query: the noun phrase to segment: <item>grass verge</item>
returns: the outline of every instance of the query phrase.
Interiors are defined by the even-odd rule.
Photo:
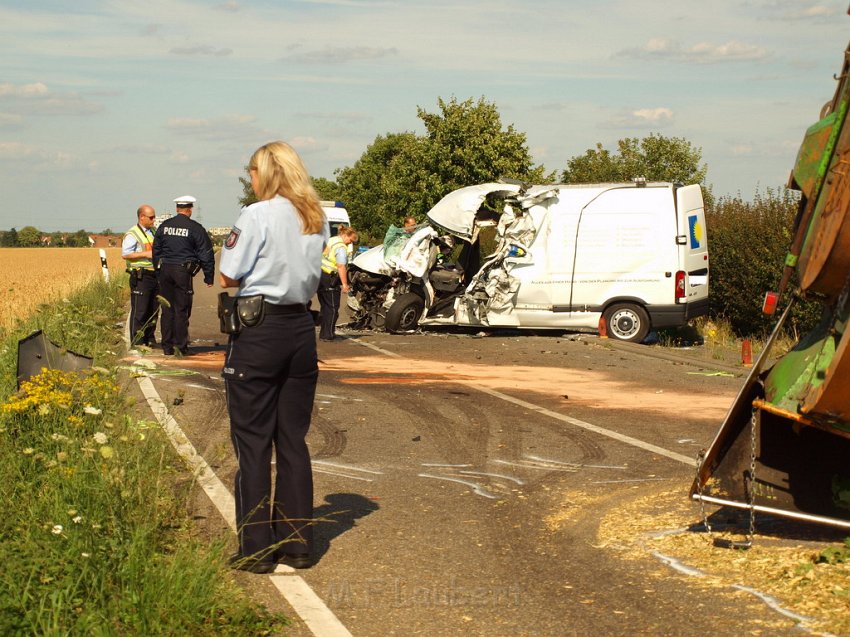
[[[186,514],[190,487],[174,487],[186,472],[155,423],[139,419],[131,410],[136,400],[128,398],[131,380],[118,375],[115,364],[123,346],[121,339],[124,288],[121,278],[109,285],[97,280],[55,305],[45,306],[36,315],[2,335],[0,359],[0,499],[8,505],[0,521],[0,634],[94,635],[263,635],[281,628],[286,621],[249,601],[224,570],[224,540],[213,544],[195,535]],[[16,391],[17,339],[42,328],[50,339],[68,349],[94,357],[94,368],[85,374],[69,374],[54,370],[41,373]]]

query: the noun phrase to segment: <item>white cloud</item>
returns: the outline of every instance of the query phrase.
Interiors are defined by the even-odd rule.
[[[653,108],[644,108],[622,113],[616,114],[607,121],[600,124],[600,128],[654,129],[655,130],[669,125],[673,122],[674,116],[672,109],[665,107],[657,107]]]
[[[309,154],[319,152],[325,152],[328,148],[328,144],[324,142],[320,142],[313,137],[305,136],[297,136],[288,140],[288,142],[298,153]]]
[[[234,52],[229,48],[217,48],[207,45],[196,45],[198,46],[186,47],[174,47],[170,49],[169,53],[176,55],[188,55],[186,56],[199,55],[220,57],[229,56]]]
[[[132,144],[116,146],[103,151],[107,153],[116,153],[144,155],[154,154],[152,155],[165,154],[171,152],[168,147],[160,144],[146,143],[141,144]]]
[[[730,149],[731,154],[735,156],[745,156],[752,155],[754,150],[752,145],[746,144],[735,144]]]
[[[283,59],[308,64],[340,64],[355,61],[379,59],[398,55],[398,51],[395,47],[387,48],[361,46],[349,47],[337,47],[327,46],[323,49],[299,54]]]
[[[76,93],[53,93],[46,84],[38,83],[16,85],[11,83],[0,84],[0,103],[5,103],[8,109],[21,115],[70,115],[74,116],[94,114],[103,110],[103,106],[97,103],[89,101]]]
[[[0,98],[8,97],[15,98],[29,98],[40,97],[48,95],[49,91],[45,84],[39,82],[37,83],[20,85],[16,85],[9,83],[4,83],[0,84]]]
[[[727,62],[762,61],[769,58],[769,52],[762,47],[755,45],[732,40],[722,44],[712,44],[704,42],[700,42],[688,47],[683,46],[680,42],[667,38],[652,38],[644,46],[620,51],[617,55],[621,57],[634,57],[644,59],[655,59],[689,63],[710,64]]]
[[[221,4],[212,7],[217,10],[232,12],[236,12],[241,9],[240,5],[234,0],[228,0]]]
[[[268,131],[257,125],[257,118],[249,115],[232,114],[213,118],[203,118],[179,117],[169,119],[165,127],[176,135],[189,136],[193,140],[199,140],[215,142],[237,142],[242,145],[247,140],[269,137]]]
[[[18,127],[22,125],[23,121],[23,117],[19,114],[0,112],[0,128],[9,128]]]
[[[76,159],[72,154],[59,150],[48,150],[38,146],[16,142],[0,142],[0,161],[13,161],[19,163],[25,163],[35,170],[62,170],[74,167]]]

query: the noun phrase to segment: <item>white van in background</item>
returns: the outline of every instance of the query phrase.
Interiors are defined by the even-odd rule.
[[[640,343],[652,328],[681,326],[708,311],[709,262],[701,186],[639,181],[620,184],[526,186],[508,183],[492,183],[462,188],[448,194],[427,213],[430,226],[419,230],[399,248],[379,246],[356,257],[351,265],[354,297],[349,297],[355,324],[403,332],[421,325],[459,325],[524,328],[604,328],[610,337]],[[496,250],[481,263],[478,238],[481,227],[496,227]],[[465,242],[455,264],[439,258],[451,251],[452,237]]]
[[[338,201],[321,201],[320,203],[323,210],[329,223],[331,236],[336,236],[339,226],[346,226],[350,225],[350,220],[347,211],[344,207],[342,202]]]

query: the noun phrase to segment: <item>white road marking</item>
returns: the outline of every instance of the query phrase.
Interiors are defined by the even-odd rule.
[[[498,499],[497,496],[493,495],[488,492],[480,485],[474,482],[464,480],[457,478],[420,473],[418,477],[449,481],[459,483],[469,487],[473,490],[474,493],[483,497],[491,499]]]
[[[186,461],[193,470],[199,483],[235,534],[237,527],[235,519],[235,499],[185,435],[176,421],[169,413],[167,407],[158,394],[150,378],[146,377],[137,377],[137,381],[154,416],[161,425],[178,454]]]
[[[346,628],[324,603],[307,583],[299,576],[275,576],[270,577],[273,583],[305,623],[314,635],[325,637],[353,637]]]
[[[375,470],[367,469],[349,465],[322,460],[313,460],[312,464],[342,469],[367,473],[375,475],[383,475],[383,472]]]
[[[560,465],[555,465],[527,462],[515,462],[497,459],[492,461],[497,464],[519,467],[529,469],[536,469],[550,471],[577,472],[581,465],[569,465],[565,463]]]
[[[531,403],[479,385],[475,381],[453,380],[453,383],[463,385],[502,400],[549,417],[644,450],[659,455],[690,465],[695,465],[695,458],[683,455],[626,435],[562,414],[550,410]],[[349,339],[353,342],[381,353],[396,358],[404,358],[403,356],[357,339]]]
[[[431,467],[452,468],[460,468],[471,467],[471,464],[453,464],[431,463],[422,463],[421,466]]]
[[[168,412],[168,408],[159,396],[150,378],[139,376],[137,381],[144,396],[155,417],[162,427],[177,452],[189,465],[195,473],[198,482],[231,529],[236,533],[235,508],[234,498],[205,460],[196,450],[173,417]],[[288,575],[280,576],[279,573],[295,573],[295,569],[279,564],[272,581],[293,609],[316,637],[354,637],[302,578],[297,575]]]
[[[541,457],[534,455],[524,455],[523,457],[528,459],[546,463],[550,463],[556,465],[566,465],[571,467],[590,468],[610,469],[621,470],[626,470],[628,466],[620,465],[615,466],[611,465],[599,465],[585,464],[571,463],[557,460],[541,458]]]
[[[461,471],[458,473],[465,475],[474,475],[498,478],[507,480],[512,481],[519,485],[523,485],[525,483],[520,479],[502,474],[482,472],[472,471]]]
[[[312,470],[316,473],[319,473],[352,479],[370,482],[374,481],[373,479],[360,476],[352,475],[341,472],[318,468],[314,466]]]

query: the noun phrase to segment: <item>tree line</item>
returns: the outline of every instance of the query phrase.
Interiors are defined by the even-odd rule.
[[[44,246],[57,247],[90,247],[89,237],[91,233],[82,229],[75,232],[44,232],[33,226],[26,226],[18,230],[14,227],[8,230],[0,230],[0,247],[40,247]],[[97,234],[106,235],[113,235],[111,229],[106,229]]]

